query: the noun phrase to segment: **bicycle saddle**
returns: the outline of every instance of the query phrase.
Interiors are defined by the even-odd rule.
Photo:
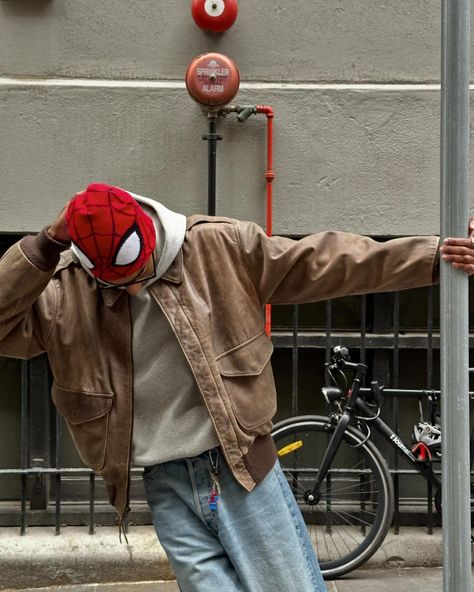
[[[332,403],[337,400],[343,397],[343,390],[337,387],[324,387],[320,390],[322,390],[323,395],[328,403]]]

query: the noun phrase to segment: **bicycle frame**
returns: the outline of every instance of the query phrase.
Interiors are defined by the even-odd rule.
[[[441,480],[434,472],[429,462],[418,460],[398,434],[397,434],[379,417],[375,417],[369,420],[371,427],[373,426],[395,450],[425,478],[429,482],[437,488],[441,486]],[[355,407],[359,410],[366,416],[369,414],[373,414],[365,402],[360,397],[356,400]]]
[[[379,416],[374,414],[361,396],[361,379],[368,369],[365,365],[345,362],[343,367],[355,369],[356,373],[348,393],[348,401],[342,413],[338,416],[332,415],[336,428],[329,442],[328,446],[321,462],[317,477],[312,489],[305,493],[305,501],[311,505],[317,504],[320,498],[320,487],[325,478],[344,436],[344,432],[354,417],[376,429],[392,447],[428,481],[437,488],[441,488],[441,480],[434,472],[430,463],[418,460],[405,443]],[[363,389],[364,392],[370,392],[370,389]],[[361,417],[355,413],[360,411]]]

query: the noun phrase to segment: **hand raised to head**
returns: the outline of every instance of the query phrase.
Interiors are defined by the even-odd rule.
[[[66,243],[70,243],[71,239],[68,230],[67,226],[66,213],[70,203],[74,200],[76,196],[80,195],[84,192],[78,192],[72,199],[68,201],[62,209],[57,217],[52,224],[48,227],[48,234],[54,239]]]

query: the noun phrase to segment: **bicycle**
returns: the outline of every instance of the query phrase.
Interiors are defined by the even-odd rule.
[[[413,448],[405,443],[399,435],[380,418],[381,398],[384,388],[375,380],[369,388],[361,388],[362,381],[368,370],[367,365],[350,362],[348,349],[338,345],[333,351],[331,362],[325,365],[329,378],[335,386],[323,387],[322,391],[326,401],[334,410],[328,417],[313,415],[288,418],[276,424],[272,432],[284,473],[299,505],[306,523],[318,526],[312,534],[323,575],[326,579],[334,579],[359,567],[369,559],[381,545],[391,525],[394,505],[393,481],[383,456],[370,438],[373,428],[435,488],[435,510],[441,515],[441,480],[433,468],[433,462],[441,458],[441,432],[434,420],[439,414],[439,391],[418,391],[428,395],[432,421],[420,421],[414,428],[415,440]],[[343,388],[339,387],[336,375],[344,380]],[[347,371],[353,372],[352,383],[347,380]],[[471,434],[471,452],[474,439]]]

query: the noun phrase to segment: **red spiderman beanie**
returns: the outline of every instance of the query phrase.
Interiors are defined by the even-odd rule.
[[[90,184],[85,191],[77,195],[70,203],[66,215],[67,223],[73,249],[83,265],[98,279],[108,282],[118,283],[124,278],[140,271],[148,260],[156,246],[156,234],[152,220],[129,193],[120,188],[103,184]]]

